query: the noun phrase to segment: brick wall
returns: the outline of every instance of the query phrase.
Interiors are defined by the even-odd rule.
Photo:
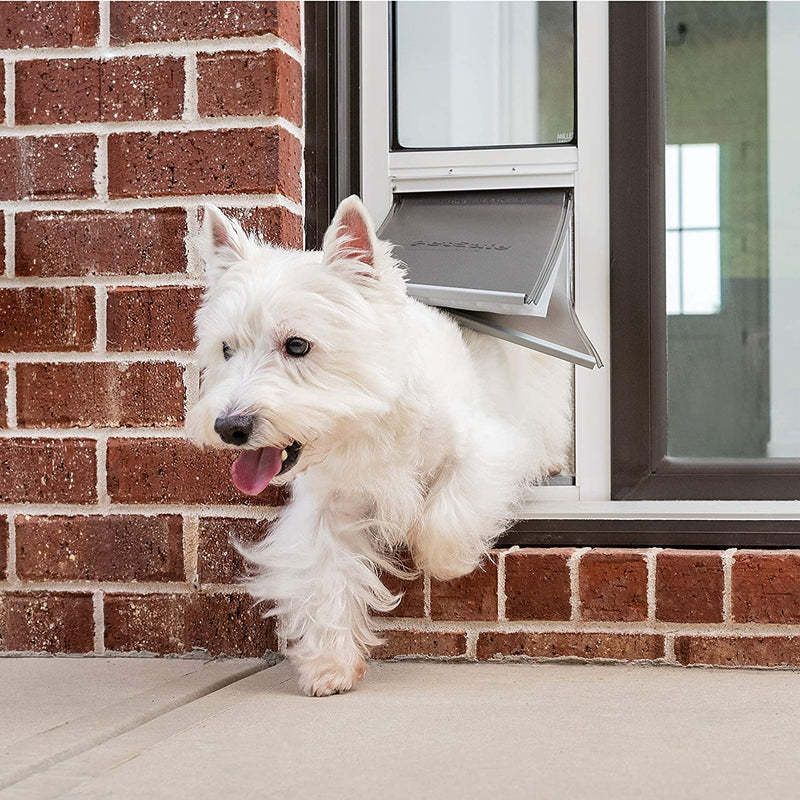
[[[271,517],[280,498],[274,491],[253,505],[230,487],[227,454],[198,452],[182,439],[185,409],[197,392],[198,376],[191,358],[193,312],[198,300],[203,267],[184,239],[198,229],[197,206],[208,198],[272,241],[302,247],[301,201],[303,124],[301,16],[299,2],[0,2],[0,164],[0,203],[4,216],[0,238],[0,648],[9,651],[187,653],[194,650],[253,656],[278,646],[272,626],[259,618],[237,584],[237,571],[227,546],[227,529],[264,530],[254,517]]]
[[[247,540],[265,535],[282,497],[273,491],[253,502],[232,491],[227,453],[200,453],[183,440],[182,423],[199,381],[191,359],[193,310],[198,299],[203,267],[183,240],[198,227],[197,206],[207,197],[273,241],[300,247],[303,121],[301,13],[297,2],[0,2],[0,162],[4,167],[0,187],[0,391],[0,648],[7,651],[207,653],[249,656],[282,646],[275,632],[253,609],[237,583],[243,565],[227,540],[231,532]],[[441,584],[423,577],[391,588],[406,590],[399,609],[378,621],[387,639],[375,656],[419,655],[448,658],[573,658],[696,664],[800,666],[800,552],[517,549],[495,552],[484,568],[461,580]]]

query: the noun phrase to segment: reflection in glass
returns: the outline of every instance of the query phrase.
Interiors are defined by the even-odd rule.
[[[800,126],[800,104],[797,99],[797,76],[800,72],[800,2],[666,2],[666,11],[666,255],[668,454],[678,457],[800,457],[800,369],[796,366],[800,344],[800,164],[795,135]]]
[[[719,163],[719,144],[689,144],[685,145],[668,145],[666,149],[667,289],[667,314],[714,314],[720,312],[721,292],[719,208],[720,204]]]
[[[449,148],[570,143],[574,136],[574,5],[570,2],[510,2],[467,0],[420,2],[403,0],[393,3],[395,49],[395,136],[400,148]]]

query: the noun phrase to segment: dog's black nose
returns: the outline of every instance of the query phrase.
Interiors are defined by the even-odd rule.
[[[254,416],[236,415],[231,416],[222,416],[217,418],[214,425],[214,430],[226,444],[241,446],[246,444],[253,428],[254,420]]]

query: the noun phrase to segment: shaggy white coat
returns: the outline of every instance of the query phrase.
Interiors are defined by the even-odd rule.
[[[207,267],[207,285],[196,323],[202,382],[200,400],[189,414],[188,431],[195,441],[213,447],[225,446],[213,429],[216,417],[227,414],[256,415],[256,427],[245,447],[304,445],[297,465],[272,483],[292,483],[291,500],[265,540],[243,550],[253,566],[248,589],[280,619],[302,691],[315,696],[349,690],[364,674],[369,647],[380,642],[370,627],[370,610],[387,611],[400,601],[380,583],[380,569],[398,570],[391,554],[407,547],[417,567],[440,579],[451,579],[474,570],[507,523],[526,486],[565,466],[571,433],[571,367],[561,361],[459,327],[449,316],[407,297],[402,267],[392,258],[390,245],[377,240],[371,219],[358,197],[343,200],[325,237],[322,253],[289,251],[255,241],[214,207],[207,205],[199,245]],[[287,356],[282,345],[292,335],[311,341],[311,351],[301,359]],[[223,358],[222,343],[228,343],[230,359]]]

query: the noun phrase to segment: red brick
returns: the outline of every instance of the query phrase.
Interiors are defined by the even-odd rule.
[[[0,580],[5,580],[8,578],[7,571],[8,537],[8,521],[6,517],[0,517]]]
[[[732,607],[734,619],[739,622],[794,623],[800,621],[800,553],[773,553],[757,551],[736,553],[732,573]]]
[[[173,363],[152,362],[116,363],[92,363],[47,363],[19,364],[17,371],[17,417],[19,426],[36,427],[111,427],[180,426],[184,419],[185,390],[183,380],[183,368]]]
[[[108,292],[107,309],[107,347],[109,351],[156,351],[191,350],[194,346],[194,315],[202,293],[199,287],[167,286],[161,287],[130,288],[126,287],[112,289]]]
[[[684,665],[707,665],[741,667],[762,666],[766,667],[787,666],[800,667],[800,637],[794,636],[677,636],[675,642],[675,649],[677,660]]]
[[[93,651],[94,639],[93,603],[91,595],[84,593],[46,592],[0,594],[0,649],[19,652],[40,651],[55,653],[86,653]]]
[[[506,618],[510,620],[536,619],[547,620],[569,620],[571,616],[569,559],[574,551],[569,549],[537,550],[527,549],[507,554],[505,565]]]
[[[16,517],[17,575],[24,580],[170,581],[184,581],[184,576],[182,519],[179,515],[141,516],[62,516],[42,517],[25,515]]]
[[[58,277],[63,276],[156,274],[186,272],[185,238],[186,232],[186,211],[178,208],[127,211],[125,212],[88,211],[64,212],[23,212],[16,215],[15,271],[18,276]]]
[[[8,423],[7,418],[8,412],[6,396],[7,398],[8,378],[8,365],[2,362],[0,365],[0,428],[6,428]]]
[[[12,200],[29,199],[37,200],[83,198],[93,197],[95,193],[93,178],[95,163],[96,136],[89,134],[12,137],[0,138],[0,161],[3,165],[4,177],[0,185],[0,200]]]
[[[224,655],[240,657],[261,657],[268,650],[277,650],[273,621],[262,617],[263,607],[254,607],[252,600],[244,594],[201,594],[143,595],[123,594],[105,596],[105,645],[108,650],[120,652],[143,651],[160,654],[185,653],[200,649],[212,655]]]
[[[300,16],[298,2],[275,1],[267,2],[122,2],[118,1],[111,4],[111,43],[122,44],[136,42],[189,40],[276,35],[296,47],[300,47]]]
[[[0,502],[59,503],[87,503],[96,501],[96,445],[94,440],[80,439],[17,438],[0,440]]]
[[[657,554],[656,581],[656,619],[675,622],[721,622],[723,618],[723,598],[724,578],[721,554],[705,551],[693,551],[667,550]]]
[[[487,559],[479,568],[466,576],[448,581],[431,580],[431,617],[435,619],[458,620],[497,620],[497,567],[494,560]]]
[[[276,505],[282,502],[284,496],[281,490],[271,487],[256,498],[241,494],[233,486],[230,476],[230,465],[238,453],[231,450],[201,450],[181,438],[109,439],[107,456],[108,474],[108,491],[115,503],[156,503]]]
[[[276,49],[259,52],[233,52],[198,54],[197,59],[198,112],[205,117],[242,116],[281,116],[298,126],[302,125],[302,89],[303,83],[302,68],[296,60],[282,51]]]
[[[377,614],[375,616],[420,618],[424,616],[424,581],[422,575],[408,580],[383,572],[381,579],[386,588],[394,594],[402,594],[402,599],[396,608],[388,612]]]
[[[133,58],[95,59],[36,59],[16,64],[15,115],[16,124],[31,124],[170,119],[180,119],[183,111],[184,75],[183,60],[175,57],[139,56]]]
[[[303,222],[301,218],[282,206],[270,206],[268,207],[246,208],[226,207],[221,209],[226,215],[237,220],[247,233],[254,234],[268,243],[294,249],[303,249]],[[203,215],[201,207],[198,216],[201,223]]]
[[[7,49],[50,47],[89,47],[95,45],[99,32],[99,14],[97,2],[3,2],[0,6],[0,48]]]
[[[260,128],[151,133],[137,132],[110,135],[108,141],[109,191],[110,197],[130,197],[196,194],[282,194],[297,201],[301,199],[300,171],[302,155],[299,141],[283,128]]]
[[[4,80],[0,86],[0,124],[5,120],[5,82]],[[5,62],[0,59],[0,69],[2,69],[4,75],[5,67]],[[0,233],[0,250],[3,246],[2,242],[3,238],[2,233]]]
[[[88,351],[92,349],[95,337],[95,317],[94,288],[87,286],[61,288],[41,287],[0,289],[0,350],[7,352]]]
[[[412,630],[381,630],[378,635],[385,640],[384,644],[374,647],[371,653],[372,658],[385,660],[403,656],[450,658],[463,657],[466,652],[466,632],[447,632]]]
[[[647,619],[647,567],[643,556],[640,552],[621,550],[593,550],[583,555],[579,567],[579,581],[582,619],[598,621],[634,621]]]
[[[376,616],[420,618],[424,616],[424,579],[421,573],[417,572],[410,553],[406,550],[399,550],[394,553],[393,558],[396,566],[406,577],[401,577],[385,571],[380,574],[381,581],[387,589],[395,595],[402,594],[402,597],[397,607],[388,612],[373,612]]]
[[[605,659],[627,661],[660,659],[664,656],[664,637],[656,634],[632,633],[579,632],[549,632],[525,632],[506,633],[492,632],[483,632],[478,635],[477,654],[480,661],[499,657],[561,658],[570,657],[585,659]]]
[[[200,521],[199,530],[198,563],[198,575],[201,584],[231,584],[240,583],[245,574],[246,566],[243,558],[232,545],[231,540],[236,539],[249,544],[267,537],[271,523],[266,520],[222,518],[205,518]]]

